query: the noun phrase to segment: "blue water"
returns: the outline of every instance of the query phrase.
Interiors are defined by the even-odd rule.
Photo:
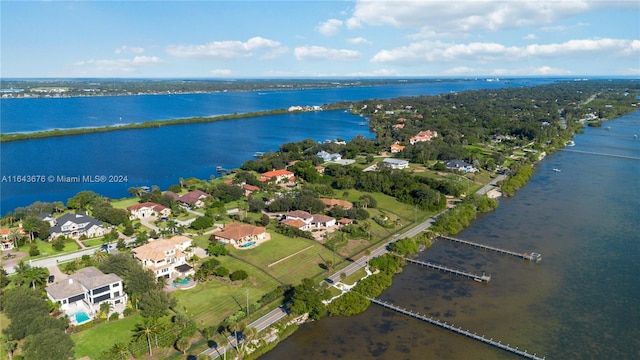
[[[189,281],[189,279],[187,278],[183,279],[179,280],[181,281],[174,281],[173,284],[174,286],[179,285],[184,285],[188,283]]]
[[[242,248],[245,248],[253,246],[256,243],[253,241],[251,241],[245,244],[241,245]]]
[[[606,123],[603,128],[585,128],[585,134],[575,136],[576,146],[549,156],[540,163],[529,183],[509,199],[501,199],[498,210],[482,216],[457,237],[521,252],[540,252],[544,258],[539,264],[447,242],[439,241],[419,258],[476,273],[486,272],[492,275],[492,281],[485,285],[409,265],[394,280],[393,285],[379,297],[418,313],[424,314],[551,359],[640,359],[640,282],[640,139],[634,141],[633,134],[640,134],[640,111]],[[364,314],[350,318],[329,318],[308,324],[260,359],[278,359],[284,357],[315,359],[335,358],[354,359],[514,359],[513,355],[452,333],[372,305]]]
[[[75,318],[77,323],[80,324],[91,320],[91,319],[86,312],[79,312],[75,313]]]
[[[6,133],[103,126],[110,125],[136,123],[147,121],[239,113],[288,108],[293,105],[320,105],[344,101],[354,101],[368,99],[382,99],[406,96],[429,95],[476,89],[530,86],[551,82],[555,80],[550,78],[534,78],[495,82],[489,82],[481,80],[467,81],[444,81],[436,83],[377,86],[357,88],[342,88],[299,90],[279,90],[247,92],[220,92],[216,93],[96,97],[0,99],[0,133]],[[313,133],[309,133],[308,137],[313,137]]]
[[[81,190],[91,190],[115,199],[127,196],[129,187],[158,185],[162,190],[178,182],[179,178],[193,177],[205,179],[218,175],[215,169],[218,165],[226,169],[239,167],[256,152],[275,150],[283,143],[299,141],[310,138],[319,141],[338,138],[349,140],[358,135],[375,137],[366,126],[359,126],[363,119],[340,111],[293,114],[138,130],[132,130],[5,143],[0,143],[0,175],[10,177],[0,184],[0,215],[21,206],[26,206],[36,201],[66,201]],[[213,93],[201,94],[23,99],[0,99],[1,132],[32,131],[59,128],[70,128],[100,126],[118,123],[121,116],[123,123],[285,108],[291,105],[315,105],[340,101],[443,93],[470,89],[527,86],[556,81],[548,78],[494,82],[480,81],[451,81],[438,83],[312,90]],[[36,175],[37,183],[14,182],[11,176]],[[61,182],[57,176],[80,177],[81,181],[77,183]],[[82,176],[92,178],[104,176],[107,182],[89,183]]]

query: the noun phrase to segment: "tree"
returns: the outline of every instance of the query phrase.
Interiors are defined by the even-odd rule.
[[[168,313],[169,308],[175,306],[175,299],[168,293],[160,289],[153,289],[153,290],[143,293],[138,304],[143,317],[148,318],[158,319],[164,316]]]
[[[184,354],[186,354],[186,350],[190,347],[191,344],[189,338],[185,337],[180,337],[176,342],[175,344],[176,348]]]
[[[74,344],[69,334],[66,334],[63,330],[55,329],[46,329],[26,338],[24,345],[22,347],[24,359],[33,360],[45,360],[56,359],[65,360],[74,358],[74,353],[73,348]]]
[[[122,360],[128,359],[129,353],[128,345],[122,342],[117,342],[108,350],[108,354],[109,354],[111,358],[116,358]]]
[[[13,228],[14,229],[10,229],[8,236],[8,241],[9,239],[12,243],[14,248],[18,250],[18,244],[20,240],[21,240],[23,236],[21,232],[17,229]]]
[[[67,205],[70,209],[74,209],[83,211],[87,210],[88,206],[92,204],[95,200],[99,199],[100,196],[96,193],[92,191],[81,191],[67,201]]]
[[[249,277],[245,270],[236,270],[236,271],[230,274],[230,278],[232,281],[236,281],[243,280]]]
[[[100,305],[100,312],[104,314],[108,322],[109,316],[109,314],[113,308],[113,305],[109,302],[107,301],[103,301]]]
[[[151,340],[151,336],[157,334],[161,327],[157,319],[145,318],[142,323],[135,324],[134,336],[135,340],[139,341],[146,339],[147,341],[150,356],[153,356]]]

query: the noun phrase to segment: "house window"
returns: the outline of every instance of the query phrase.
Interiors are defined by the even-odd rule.
[[[119,291],[115,291],[117,292],[114,292],[114,297],[119,297],[120,295]]]
[[[113,285],[112,283],[112,288],[115,288],[120,286],[120,283],[114,283]]]

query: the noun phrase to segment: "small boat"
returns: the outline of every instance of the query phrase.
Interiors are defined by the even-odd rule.
[[[570,147],[575,146],[575,142],[572,140],[571,140],[567,142],[566,145],[566,146]]]
[[[553,171],[556,172],[561,172],[561,170],[557,168],[553,168]]]

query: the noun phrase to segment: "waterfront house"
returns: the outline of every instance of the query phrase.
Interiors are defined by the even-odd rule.
[[[237,246],[241,246],[246,243],[268,240],[269,236],[264,227],[259,227],[247,224],[237,223],[236,222],[225,225],[221,231],[214,232],[211,236],[215,241],[219,241],[223,243],[229,243]]]
[[[323,228],[330,227],[336,224],[336,220],[332,217],[319,214],[311,214],[305,211],[299,210],[295,210],[284,214],[281,222],[286,225],[293,226],[302,230],[308,230],[312,228]]]
[[[147,218],[152,216],[163,217],[168,217],[172,211],[170,209],[162,205],[151,202],[146,202],[144,203],[137,204],[127,207],[127,209],[129,212],[129,218],[130,220]]]
[[[195,190],[179,197],[178,201],[183,203],[189,206],[194,206],[198,208],[202,207],[205,205],[203,200],[211,197],[212,196],[200,190]]]
[[[192,239],[185,236],[175,236],[169,239],[157,239],[139,247],[134,248],[132,251],[135,258],[140,261],[143,267],[152,271],[157,278],[163,278],[170,279],[178,277],[186,277],[194,273],[190,265],[188,265],[188,260],[192,255],[191,249]]]
[[[52,239],[60,236],[64,236],[74,238],[78,238],[83,235],[91,238],[103,236],[105,233],[105,229],[102,222],[91,217],[83,213],[78,213],[76,214],[66,214],[56,219],[54,224],[50,229],[50,236]]]
[[[385,158],[382,163],[392,169],[405,169],[409,167],[409,161],[405,160],[398,159],[392,158]]]
[[[78,270],[76,273],[69,275],[68,279],[50,285],[45,289],[47,297],[53,302],[60,304],[60,310],[68,315],[72,324],[87,321],[94,317],[100,310],[100,305],[105,302],[111,303],[113,312],[121,313],[125,309],[127,301],[127,295],[124,290],[123,282],[121,278],[115,274],[105,274],[93,266]],[[84,317],[77,315],[82,313]]]

